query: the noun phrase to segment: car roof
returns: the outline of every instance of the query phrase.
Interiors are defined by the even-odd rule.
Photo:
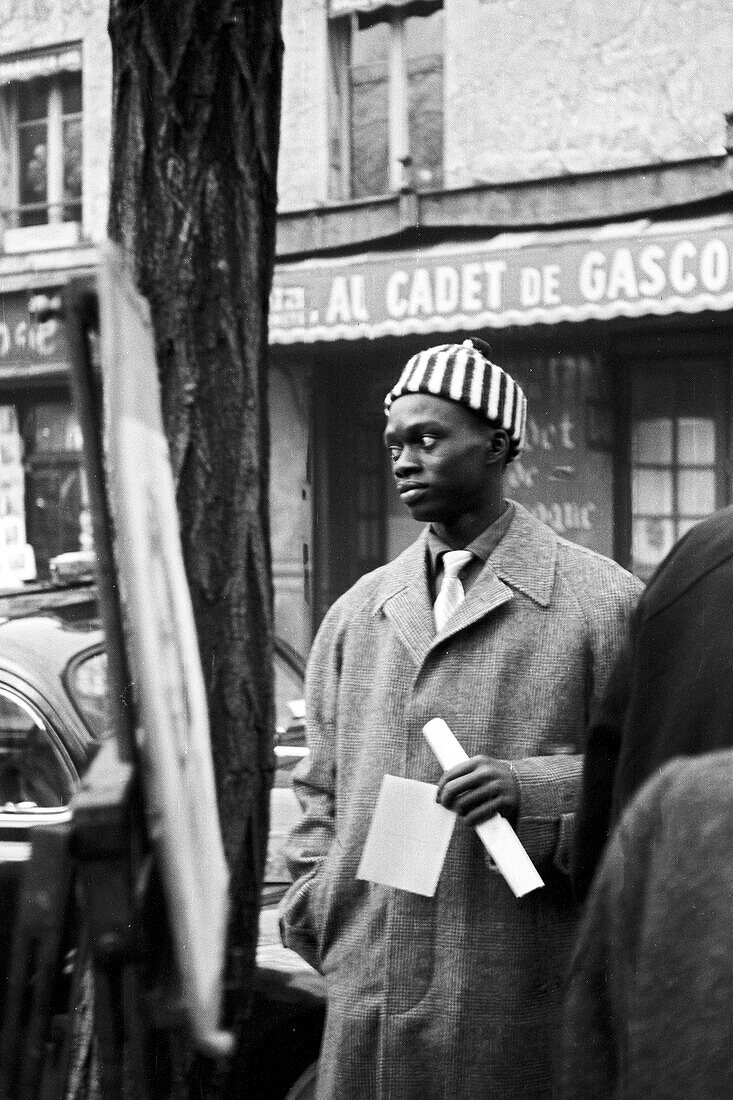
[[[47,614],[69,623],[79,620],[99,619],[99,603],[96,585],[86,583],[62,586],[47,583],[13,590],[0,590],[0,621],[13,620],[34,615]]]
[[[35,693],[46,699],[66,724],[81,731],[82,741],[87,742],[87,723],[69,698],[64,687],[64,675],[71,662],[85,653],[104,648],[105,639],[99,616],[98,592],[95,584],[79,584],[62,588],[49,585],[29,590],[0,594],[0,675],[16,677],[29,684]],[[301,681],[305,670],[304,658],[283,638],[274,637],[274,652]]]
[[[80,586],[69,589],[48,588],[38,591],[0,595],[0,660],[3,665],[18,663],[39,674],[42,680],[48,679],[49,674],[60,676],[70,661],[80,653],[105,641],[100,621],[96,589],[90,586]]]
[[[60,678],[71,661],[86,651],[103,645],[104,635],[97,620],[82,620],[69,624],[55,615],[40,614],[14,620],[0,621],[0,666],[16,673],[19,669],[33,675],[33,679],[45,684],[49,678]]]

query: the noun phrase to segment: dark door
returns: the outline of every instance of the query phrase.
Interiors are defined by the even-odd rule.
[[[315,374],[314,399],[315,442],[314,469],[315,487],[314,528],[314,631],[331,604],[364,574],[386,561],[386,526],[387,458],[382,438],[385,422],[383,402],[385,394],[394,381],[395,368],[365,359],[349,363],[323,364]]]

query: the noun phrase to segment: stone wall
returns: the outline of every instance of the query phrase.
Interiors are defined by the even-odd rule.
[[[597,171],[722,154],[724,138],[724,112],[733,110],[733,23],[730,0],[577,0],[445,0],[445,177],[448,188]],[[280,210],[308,207],[328,200],[328,54],[326,0],[283,0],[283,29],[285,48],[280,173]]]
[[[607,170],[623,166],[670,162],[723,152],[724,111],[733,109],[733,22],[729,0],[559,0],[547,5],[525,0],[446,0],[446,172],[448,187]]]
[[[328,199],[328,129],[327,92],[329,75],[326,0],[283,0],[282,29],[285,50],[284,63],[278,186],[280,210],[317,206]]]

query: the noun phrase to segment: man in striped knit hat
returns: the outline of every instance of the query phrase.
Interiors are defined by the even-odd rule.
[[[318,1082],[320,1100],[353,1098],[542,1100],[549,1097],[565,966],[575,931],[575,905],[567,874],[588,717],[623,642],[640,585],[614,562],[564,540],[503,494],[503,470],[521,452],[527,411],[523,391],[476,339],[430,348],[412,357],[386,399],[385,439],[399,495],[415,519],[426,525],[415,543],[394,561],[364,577],[330,609],[314,642],[305,689],[309,752],[293,782],[305,813],[288,841],[288,859],[295,880],[281,908],[283,939],[325,975],[328,1003]],[[384,774],[436,784],[437,800],[459,815],[434,897],[426,897],[356,878],[362,852]],[[473,827],[499,812],[511,821],[546,885],[518,900],[487,857]],[[443,773],[421,732],[426,722],[443,717],[469,755],[466,763]]]

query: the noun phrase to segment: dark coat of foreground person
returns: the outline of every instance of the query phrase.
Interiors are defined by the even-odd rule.
[[[631,637],[614,670],[606,694],[592,721],[588,737],[574,861],[574,880],[579,896],[585,897],[610,831],[634,793],[669,760],[678,755],[688,756],[733,746],[733,507],[728,507],[698,524],[680,540],[657,570],[643,594],[632,619]]]
[[[566,1003],[562,1068],[558,1100],[731,1100],[733,1093],[733,753],[729,750],[691,759],[676,759],[645,785],[631,803],[612,836],[590,891],[572,966]]]

